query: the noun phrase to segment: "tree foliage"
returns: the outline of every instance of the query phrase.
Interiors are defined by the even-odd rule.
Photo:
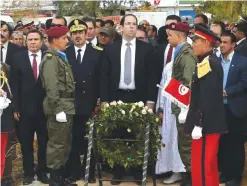
[[[57,14],[64,16],[84,16],[101,17],[106,16],[119,15],[119,11],[121,10],[134,9],[139,9],[136,7],[141,7],[141,9],[152,9],[152,6],[147,1],[139,0],[103,0],[99,1],[54,1],[54,4],[58,7],[59,13]]]
[[[194,9],[197,14],[200,13],[208,13],[212,14],[212,21],[222,21],[233,22],[238,20],[240,15],[246,15],[247,13],[247,2],[245,1],[203,1],[198,7],[194,7]]]

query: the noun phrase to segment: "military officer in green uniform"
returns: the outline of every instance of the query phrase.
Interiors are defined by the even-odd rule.
[[[75,100],[74,96],[75,88],[73,74],[65,53],[63,52],[66,48],[68,41],[67,34],[68,28],[64,26],[54,26],[47,30],[46,32],[48,36],[48,40],[51,48],[46,51],[40,65],[40,75],[42,82],[44,88],[46,92],[45,98],[43,102],[43,106],[44,112],[47,117],[48,140],[47,149],[47,166],[51,169],[50,176],[50,186],[71,185],[77,185],[75,184],[71,184],[65,181],[63,177],[64,170],[64,166],[68,158],[70,152],[71,140],[73,117],[75,113],[75,106],[74,102]]]
[[[184,85],[188,87],[190,86],[191,79],[196,66],[196,58],[193,52],[191,45],[187,43],[187,37],[189,30],[189,25],[182,23],[171,23],[168,27],[168,40],[171,46],[175,47],[173,67],[172,68],[172,77],[180,82]],[[183,176],[183,181],[181,186],[191,186],[191,164],[190,160],[191,152],[191,136],[187,136],[183,135],[184,122],[178,120],[181,109],[174,104],[171,105],[172,113],[176,115],[176,119],[178,131],[178,147],[179,151],[182,161],[185,166],[186,172]]]

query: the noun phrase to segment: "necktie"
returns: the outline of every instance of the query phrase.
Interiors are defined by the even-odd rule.
[[[81,64],[81,51],[83,50],[79,49],[76,51],[78,52],[76,62],[77,60],[77,64]]]
[[[5,62],[3,60],[3,51],[4,47],[2,45],[1,48],[1,55],[0,53],[1,57],[0,61],[1,59],[1,62]]]
[[[167,55],[166,63],[167,65],[170,61],[171,62],[172,55],[173,51],[173,47],[171,46],[169,46],[168,54]]]
[[[129,42],[127,43],[126,44],[127,48],[125,54],[124,69],[124,81],[128,86],[131,82],[131,78],[132,80],[131,73],[131,49],[130,47],[131,43]]]
[[[38,75],[37,74],[37,63],[36,58],[37,54],[32,54],[33,58],[32,69],[35,80],[37,80]]]

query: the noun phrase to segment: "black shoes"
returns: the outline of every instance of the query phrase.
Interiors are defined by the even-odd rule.
[[[24,176],[23,181],[23,185],[29,185],[33,183],[34,179],[34,177]]]
[[[46,173],[44,172],[39,172],[41,173],[37,173],[37,180],[44,184],[49,184],[49,179]]]

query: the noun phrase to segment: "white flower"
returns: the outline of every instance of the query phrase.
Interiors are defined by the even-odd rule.
[[[147,106],[143,107],[147,110],[149,109]]]
[[[159,122],[159,118],[156,118],[156,122],[158,123]]]
[[[131,130],[129,127],[127,130],[130,134]]]
[[[125,111],[123,110],[121,110],[121,112],[124,116],[125,115]]]
[[[110,103],[110,105],[115,106],[118,104],[116,103],[118,102],[114,101]]]
[[[148,110],[149,113],[153,113],[153,110],[152,109],[148,109]]]
[[[144,109],[140,112],[144,115],[147,114],[146,110]]]
[[[137,101],[136,103],[135,101],[134,105],[138,105]]]
[[[120,100],[116,103],[120,105],[124,103]]]
[[[138,103],[139,108],[140,107],[144,107],[144,103],[141,101],[139,102]]]
[[[109,107],[109,104],[107,102],[104,106],[105,108]]]

